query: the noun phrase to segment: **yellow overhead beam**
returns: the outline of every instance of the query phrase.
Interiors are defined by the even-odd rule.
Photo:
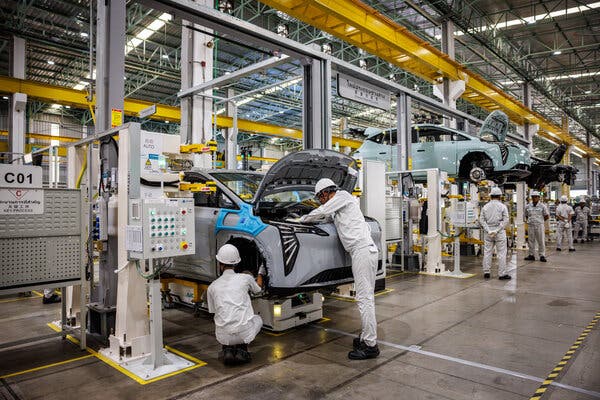
[[[264,3],[291,16],[367,51],[432,83],[439,83],[441,78],[448,78],[452,80],[464,80],[466,89],[462,97],[488,111],[500,109],[507,113],[511,120],[521,126],[526,122],[539,125],[542,135],[557,143],[564,142],[578,147],[589,156],[600,159],[600,154],[578,139],[561,130],[561,128],[530,109],[513,97],[505,93],[494,85],[449,57],[431,44],[414,35],[405,28],[373,8],[357,0],[259,0]]]
[[[16,79],[0,75],[0,93],[23,93],[30,97],[44,102],[65,105],[83,109],[87,109],[95,104],[95,99],[91,102],[87,101],[87,92],[33,81]],[[242,119],[238,119],[238,129],[241,131],[287,138],[302,140],[303,135],[301,130],[259,122]],[[179,107],[160,104],[156,104],[156,113],[149,118],[172,122],[179,122],[181,117]],[[133,99],[124,99],[124,111],[126,115],[137,116],[141,110],[155,104],[150,102]],[[350,146],[353,150],[361,146],[362,141],[333,136],[332,140],[334,145],[338,142],[340,147]],[[225,128],[233,127],[233,118],[224,116],[217,116],[217,126]]]

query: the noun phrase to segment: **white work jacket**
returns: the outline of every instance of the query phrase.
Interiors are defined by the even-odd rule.
[[[208,311],[214,314],[215,329],[228,334],[236,333],[244,329],[246,325],[254,315],[249,292],[257,294],[261,292],[261,289],[252,276],[244,273],[236,273],[231,269],[226,269],[221,276],[210,284],[207,294]]]
[[[557,206],[556,211],[556,216],[558,217],[562,217],[565,222],[570,222],[571,218],[574,214],[574,211],[572,207],[566,203],[562,203]]]
[[[525,208],[525,216],[526,220],[529,225],[543,225],[545,220],[544,217],[548,217],[549,213],[546,205],[540,202],[534,205],[533,202],[527,204]]]
[[[371,236],[370,227],[366,222],[359,206],[357,199],[347,192],[343,190],[338,190],[332,198],[327,202],[301,218],[299,222],[312,222],[323,221],[332,218],[335,225],[341,242],[346,251],[352,254],[355,251],[366,247],[370,248],[372,252],[378,252],[377,248]]]
[[[575,208],[576,220],[576,221],[581,222],[587,221],[591,212],[590,208],[586,206],[582,207],[579,207]]]
[[[482,209],[480,219],[480,223],[486,233],[493,231],[499,232],[505,228],[509,221],[508,211],[506,206],[500,200],[490,200]]]

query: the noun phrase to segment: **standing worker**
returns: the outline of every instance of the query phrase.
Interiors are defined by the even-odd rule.
[[[575,213],[572,207],[567,204],[568,198],[564,194],[560,199],[560,203],[556,209],[556,216],[558,220],[557,235],[557,251],[561,251],[561,247],[563,242],[563,238],[566,236],[568,243],[570,252],[575,251],[573,244],[573,237],[572,233],[571,224],[573,217]]]
[[[575,236],[574,240],[576,243],[581,231],[583,231],[581,234],[581,244],[585,241],[589,241],[588,234],[588,220],[591,213],[590,208],[586,204],[585,200],[581,199],[578,205],[575,209],[575,233],[574,231]]]
[[[491,200],[483,207],[481,212],[480,223],[484,231],[484,251],[483,264],[484,278],[489,280],[490,276],[493,250],[495,245],[498,259],[498,275],[500,280],[510,280],[511,278],[506,269],[507,239],[505,228],[509,222],[508,209],[501,201],[502,193],[501,188],[493,187],[490,194]]]
[[[548,209],[545,204],[540,202],[540,193],[534,190],[531,193],[532,202],[528,204],[525,209],[525,218],[528,225],[528,239],[529,255],[524,259],[527,260],[535,261],[535,256],[536,248],[539,255],[540,262],[547,262],[545,255],[545,222],[549,217]]]
[[[214,313],[215,335],[218,342],[222,344],[224,365],[231,365],[249,362],[251,358],[247,345],[252,342],[262,327],[263,322],[260,316],[254,314],[249,293],[257,294],[261,292],[263,281],[262,275],[265,271],[260,271],[255,281],[251,275],[244,273],[235,273],[234,268],[241,260],[238,249],[231,244],[225,244],[219,250],[216,256],[222,275],[210,284],[207,291],[207,300],[209,313]]]
[[[314,222],[332,217],[342,244],[345,250],[350,254],[352,262],[352,269],[356,290],[356,298],[361,319],[362,331],[360,337],[353,340],[353,351],[349,352],[348,357],[353,360],[360,360],[374,358],[378,356],[380,352],[376,342],[377,336],[377,325],[375,313],[374,296],[375,277],[378,259],[378,250],[371,236],[370,228],[366,222],[356,199],[349,193],[343,190],[338,190],[337,186],[331,179],[323,178],[318,181],[315,186],[315,192],[321,206],[301,218],[299,222]]]

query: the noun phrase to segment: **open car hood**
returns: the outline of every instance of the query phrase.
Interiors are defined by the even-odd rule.
[[[509,122],[508,116],[504,112],[497,110],[495,110],[487,116],[482,125],[479,131],[479,137],[482,138],[486,135],[492,135],[496,141],[500,142],[504,142],[507,135]]]
[[[258,204],[266,195],[286,190],[314,190],[314,186],[320,178],[330,178],[342,189],[350,192],[354,190],[358,175],[356,160],[351,157],[332,150],[320,149],[309,149],[292,153],[282,158],[269,169],[262,181],[254,197],[254,202]]]

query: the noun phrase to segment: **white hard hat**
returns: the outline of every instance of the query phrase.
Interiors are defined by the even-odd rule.
[[[502,196],[502,190],[498,187],[493,187],[491,190],[490,195],[493,196]]]
[[[317,195],[323,190],[330,187],[337,187],[337,186],[331,179],[327,178],[322,178],[316,183],[315,188],[315,194]]]
[[[538,196],[539,198],[540,194],[537,190],[533,190],[532,192],[531,190],[530,196]]]
[[[566,195],[563,195],[562,197],[561,195],[560,202],[565,203],[569,200],[568,199]]]
[[[234,245],[230,244],[224,244],[218,251],[216,258],[220,263],[228,265],[234,265],[238,264],[241,260],[238,249]]]

